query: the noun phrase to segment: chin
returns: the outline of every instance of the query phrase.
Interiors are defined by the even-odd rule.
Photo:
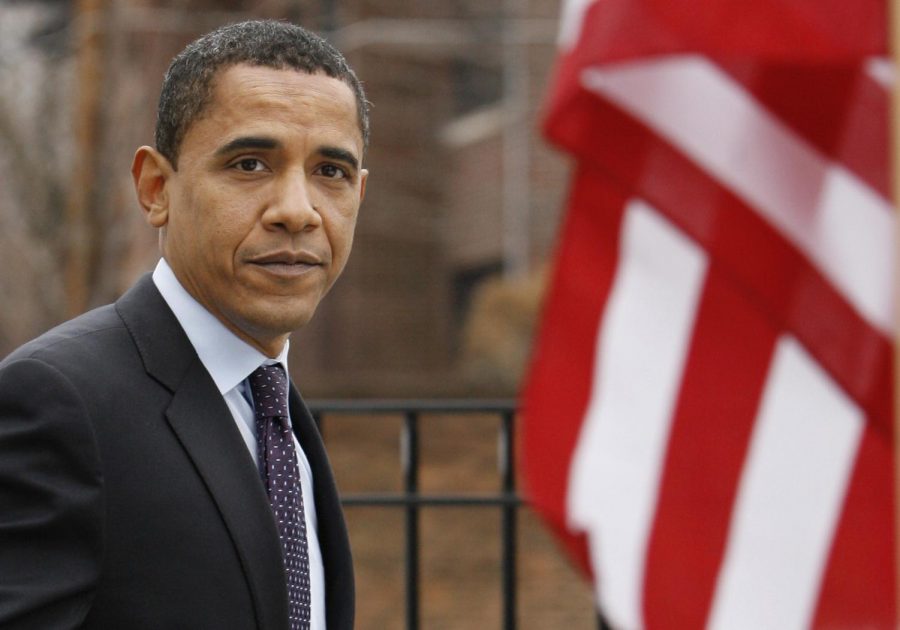
[[[292,332],[304,326],[313,318],[316,308],[308,306],[291,308],[282,305],[273,310],[270,322],[270,329],[275,330],[281,330],[285,332]]]
[[[316,307],[311,308],[307,305],[300,307],[296,305],[292,307],[283,303],[271,304],[266,307],[248,310],[236,315],[233,321],[247,334],[256,339],[273,338],[289,334],[306,325],[312,318]]]

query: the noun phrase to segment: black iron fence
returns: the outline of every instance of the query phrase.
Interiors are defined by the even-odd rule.
[[[481,507],[500,510],[502,618],[502,627],[506,630],[514,630],[516,626],[517,509],[524,502],[517,492],[515,481],[514,440],[516,404],[511,400],[400,400],[396,401],[366,400],[326,401],[311,401],[309,406],[317,422],[321,425],[328,414],[395,414],[403,417],[401,451],[404,489],[400,493],[384,494],[375,493],[343,494],[342,501],[346,506],[395,507],[405,512],[405,564],[406,626],[408,630],[417,630],[420,626],[420,569],[419,523],[420,509],[424,507]],[[423,415],[440,413],[461,414],[490,414],[499,417],[498,448],[498,468],[501,479],[500,492],[487,494],[424,494],[419,491],[419,437],[420,423]]]

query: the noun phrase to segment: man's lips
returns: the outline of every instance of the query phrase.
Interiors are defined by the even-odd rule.
[[[246,261],[252,265],[257,266],[269,272],[279,275],[299,275],[317,267],[322,266],[323,262],[321,258],[309,252],[280,251],[252,257]]]

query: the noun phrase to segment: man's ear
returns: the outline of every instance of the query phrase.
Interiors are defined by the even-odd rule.
[[[137,198],[146,215],[147,222],[153,227],[162,228],[168,223],[168,217],[169,203],[167,185],[174,170],[167,158],[154,149],[148,146],[142,146],[136,151],[131,169]]]
[[[360,172],[360,205],[365,197],[366,190],[366,186],[369,173],[367,169],[362,169]]]

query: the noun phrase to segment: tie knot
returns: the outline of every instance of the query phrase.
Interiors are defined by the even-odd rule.
[[[249,380],[254,402],[255,413],[259,417],[267,418],[278,417],[288,417],[288,383],[283,367],[278,364],[261,366],[249,375]]]

